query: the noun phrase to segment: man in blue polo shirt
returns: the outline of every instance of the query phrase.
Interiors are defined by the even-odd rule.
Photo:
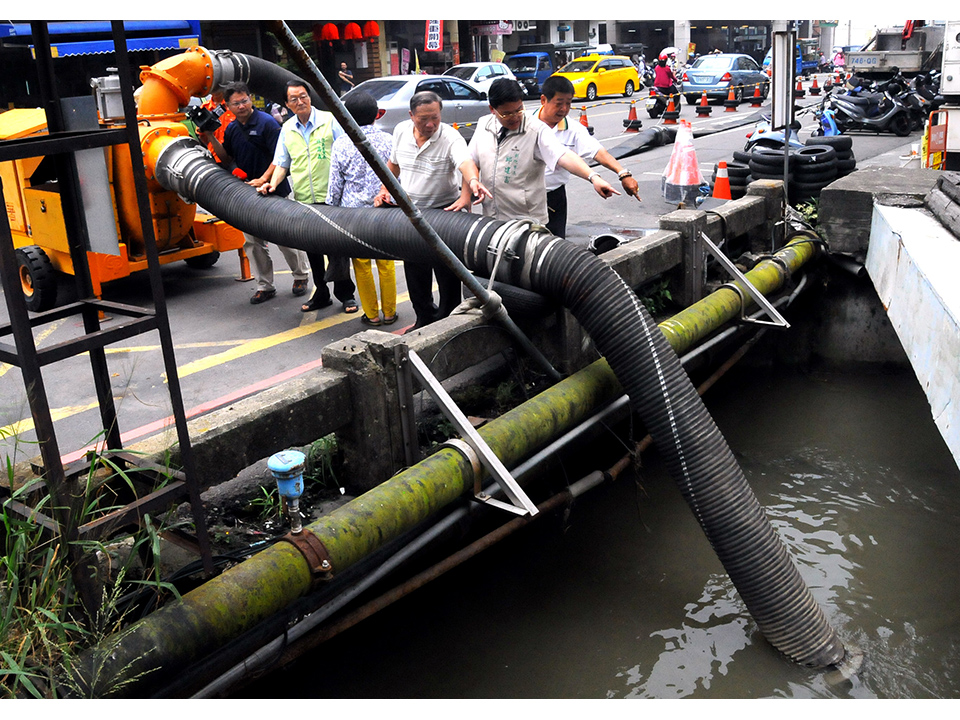
[[[281,127],[272,116],[253,107],[249,89],[242,81],[226,86],[223,91],[224,101],[236,118],[227,126],[222,144],[211,134],[202,133],[223,163],[233,162],[240,172],[234,171],[251,186],[258,188],[270,179],[274,170],[273,159]],[[244,250],[251,261],[258,287],[249,301],[253,304],[258,304],[275,297],[273,264],[265,241],[245,232]],[[294,296],[302,296],[307,292],[309,264],[305,251],[281,246],[277,246],[292,271]],[[277,190],[277,195],[286,196],[290,191],[289,185],[285,180]]]

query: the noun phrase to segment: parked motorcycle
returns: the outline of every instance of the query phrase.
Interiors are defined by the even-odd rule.
[[[903,97],[907,85],[898,69],[894,68],[894,77],[876,85],[875,90],[865,90],[862,85],[843,93],[832,93],[824,99],[823,110],[831,111],[829,116],[840,133],[847,133],[851,131],[860,131],[882,133],[891,132],[902,137],[908,136],[914,128],[914,119]]]

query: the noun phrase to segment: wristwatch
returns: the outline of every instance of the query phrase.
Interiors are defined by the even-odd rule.
[[[594,172],[587,177],[587,181],[592,183],[594,178],[596,177],[600,177],[600,173],[598,172]]]
[[[618,179],[622,180],[629,177],[632,177],[632,172],[628,170],[622,170],[618,175]]]

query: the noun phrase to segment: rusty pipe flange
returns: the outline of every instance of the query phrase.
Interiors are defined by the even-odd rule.
[[[308,530],[297,534],[289,533],[279,539],[293,545],[301,554],[307,562],[312,577],[313,585],[332,579],[333,575],[333,568],[328,551],[318,537]]]

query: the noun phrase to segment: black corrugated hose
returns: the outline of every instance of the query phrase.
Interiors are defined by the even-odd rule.
[[[535,230],[517,234],[517,224],[469,214],[424,210],[423,216],[470,270],[489,277],[496,255],[487,251],[513,237],[511,260],[500,263],[496,279],[535,291],[566,306],[592,338],[630,398],[631,405],[653,437],[671,473],[762,633],[772,645],[801,666],[823,669],[844,659],[843,645],[802,580],[780,537],[772,527],[728,446],[669,344],[638,298],[610,266],[583,248]],[[401,211],[307,206],[280,198],[264,197],[216,165],[195,141],[181,138],[161,154],[155,173],[161,184],[196,202],[227,222],[265,240],[298,249],[360,257],[431,261],[431,251]]]

